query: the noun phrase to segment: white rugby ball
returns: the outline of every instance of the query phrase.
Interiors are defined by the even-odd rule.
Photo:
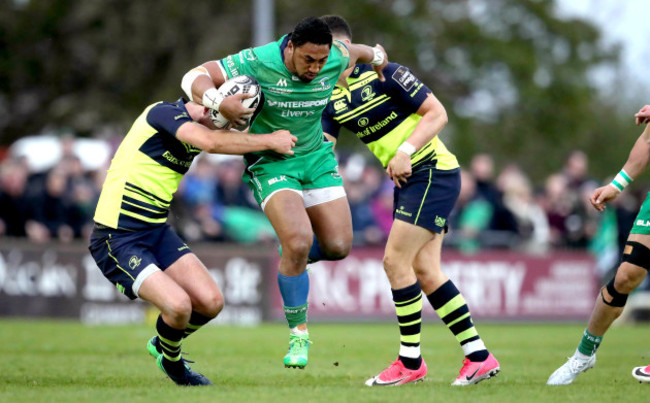
[[[243,99],[242,103],[245,107],[257,109],[260,104],[261,98],[262,97],[260,85],[254,77],[249,75],[242,75],[240,76],[234,77],[224,82],[218,89],[225,98],[236,94],[245,93],[251,94],[252,98]],[[212,120],[216,127],[222,129],[229,129],[233,127],[231,123],[217,111],[211,109],[210,112]],[[234,127],[238,130],[244,130],[252,123],[250,118],[244,126]]]

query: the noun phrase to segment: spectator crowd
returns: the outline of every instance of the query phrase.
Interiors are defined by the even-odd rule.
[[[646,192],[625,191],[605,213],[599,213],[589,205],[588,196],[601,183],[589,176],[588,156],[578,150],[570,153],[561,169],[547,177],[542,186],[535,186],[527,175],[514,163],[497,171],[493,157],[487,154],[476,154],[463,170],[460,196],[449,221],[449,230],[444,246],[471,253],[488,248],[505,248],[540,254],[550,249],[574,248],[591,250],[596,256],[602,274],[616,265],[620,250]],[[22,140],[9,147],[0,159],[0,237],[26,237],[34,243],[45,243],[55,239],[64,242],[89,238],[94,209],[110,159],[119,139],[97,140],[105,149],[100,157],[78,147],[80,139],[67,135],[57,137],[45,146],[34,137],[29,144],[19,144]],[[170,220],[181,236],[190,241],[215,241],[246,243],[275,242],[274,231],[241,179],[243,158],[201,154],[183,180],[171,209]],[[382,170],[363,154],[355,153],[348,155],[341,153],[339,159],[352,214],[355,245],[382,245],[386,240],[392,223],[393,185]],[[46,148],[49,164],[35,149]]]

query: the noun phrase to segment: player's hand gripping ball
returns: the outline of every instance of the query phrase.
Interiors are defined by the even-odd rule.
[[[242,75],[230,79],[224,82],[218,89],[225,98],[229,96],[242,93],[246,93],[253,96],[242,100],[242,104],[248,108],[255,108],[256,110],[252,118],[248,119],[247,124],[234,128],[238,130],[244,130],[249,126],[259,110],[258,107],[261,106],[262,96],[260,85],[254,77],[247,75]],[[213,122],[217,128],[224,129],[231,129],[232,125],[219,111],[211,109],[210,114]]]

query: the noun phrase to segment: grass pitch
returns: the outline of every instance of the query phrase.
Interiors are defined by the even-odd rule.
[[[448,330],[442,324],[424,324],[421,350],[430,370],[424,382],[399,387],[371,388],[364,386],[364,381],[380,371],[396,358],[399,338],[396,324],[310,324],[310,332],[314,343],[311,348],[309,365],[305,370],[285,369],[281,363],[288,344],[288,330],[282,324],[271,324],[250,328],[208,326],[184,342],[186,358],[196,361],[193,368],[209,377],[216,386],[211,388],[178,388],[162,374],[144,347],[154,331],[152,326],[105,326],[90,327],[70,322],[0,319],[0,402],[50,401],[71,402],[204,402],[410,402],[427,401],[462,402],[468,401],[501,402],[645,401],[650,393],[650,385],[640,384],[629,375],[633,367],[650,364],[650,343],[646,340],[650,326],[618,327],[611,329],[599,351],[596,367],[581,376],[571,386],[549,387],[544,385],[549,375],[571,355],[580,339],[584,325],[478,324],[479,333],[500,362],[502,371],[496,378],[468,387],[450,387],[450,383],[458,373],[463,358],[461,350]]]

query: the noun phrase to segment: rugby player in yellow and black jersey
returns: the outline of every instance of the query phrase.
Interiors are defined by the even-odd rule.
[[[154,304],[161,312],[156,325],[157,335],[150,339],[147,345],[148,352],[156,358],[158,367],[178,385],[211,385],[210,381],[200,373],[192,371],[180,355],[182,340],[218,315],[223,306],[223,296],[218,286],[202,263],[166,222],[170,204],[182,178],[199,152],[234,154],[268,150],[290,155],[297,138],[284,129],[270,134],[255,135],[233,131],[217,130],[211,119],[208,108],[181,99],[176,102],[159,102],[147,107],[134,123],[120,145],[112,161],[103,186],[94,217],[95,227],[91,237],[89,249],[95,261],[105,277],[130,299],[141,298]]]
[[[460,168],[455,156],[450,153],[438,136],[447,122],[447,114],[443,106],[432,93],[407,67],[390,62],[383,72],[386,81],[380,81],[377,75],[369,66],[358,65],[347,70],[341,77],[322,116],[323,131],[329,140],[336,141],[341,127],[345,127],[357,136],[381,162],[395,185],[394,196],[393,224],[388,239],[383,260],[384,268],[390,282],[400,330],[400,345],[398,359],[376,376],[365,381],[367,386],[399,385],[420,380],[427,374],[427,367],[420,353],[422,290],[433,307],[460,343],[465,356],[459,376],[453,381],[452,385],[469,385],[496,375],[500,369],[498,361],[488,351],[473,324],[468,307],[461,293],[440,269],[441,248],[447,220],[460,191]],[[338,16],[323,16],[334,38],[347,44],[351,39],[351,31],[346,21]]]

